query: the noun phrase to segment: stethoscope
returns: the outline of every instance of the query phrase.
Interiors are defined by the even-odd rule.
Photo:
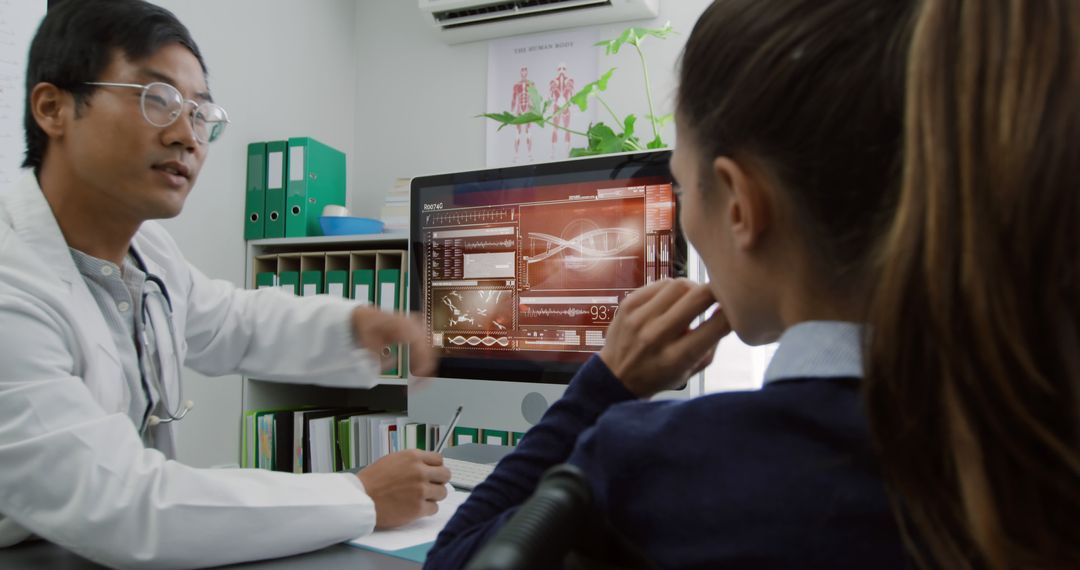
[[[153,414],[146,415],[143,431],[150,427],[182,420],[194,406],[194,401],[183,399],[183,386],[180,376],[182,371],[179,362],[180,352],[173,322],[173,307],[169,293],[162,279],[149,272],[139,254],[131,247],[130,252],[137,266],[145,275],[146,285],[153,284],[159,299],[159,303],[164,312],[171,344],[172,344],[176,375],[179,406],[173,410],[166,409],[164,417]],[[151,383],[163,402],[168,394],[165,390],[163,374],[152,358],[146,357],[147,367],[152,370],[152,374],[147,374],[142,363],[143,359],[139,358],[143,389],[147,399],[147,413],[153,408],[153,396],[151,390]],[[149,307],[149,299],[154,294],[144,285],[142,296],[142,323],[141,338],[144,354],[149,355],[152,347],[148,331],[148,324],[154,324]],[[156,352],[160,360],[160,351]]]

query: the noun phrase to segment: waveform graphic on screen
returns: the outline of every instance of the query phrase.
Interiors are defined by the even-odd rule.
[[[455,226],[511,222],[515,220],[515,210],[511,208],[482,208],[464,212],[438,212],[425,215],[425,226],[432,227]]]
[[[523,307],[520,314],[522,320],[547,317],[560,317],[575,318],[579,316],[588,315],[590,311],[573,307],[561,309]]]
[[[510,239],[503,240],[487,240],[465,241],[461,244],[460,248],[465,251],[479,250],[504,249],[512,248],[515,244],[514,240]]]

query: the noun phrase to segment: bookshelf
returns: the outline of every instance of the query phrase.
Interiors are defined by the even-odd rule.
[[[278,238],[254,240],[246,242],[245,267],[245,285],[254,289],[258,263],[266,263],[267,259],[281,256],[289,263],[295,263],[298,267],[308,259],[324,255],[329,269],[331,263],[347,264],[368,263],[373,267],[392,264],[404,271],[407,260],[408,234],[404,232],[346,236],[329,236],[294,238]],[[343,407],[362,406],[385,409],[406,409],[406,381],[404,370],[401,377],[382,377],[377,385],[371,388],[336,388],[267,381],[246,377],[242,378],[240,418],[245,411],[310,405],[324,407]],[[403,286],[401,295],[403,302],[405,297]]]

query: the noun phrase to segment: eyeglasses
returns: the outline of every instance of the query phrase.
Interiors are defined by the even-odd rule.
[[[187,104],[194,105],[194,111],[190,116],[194,134],[198,141],[205,144],[214,141],[220,137],[229,121],[226,111],[219,105],[209,102],[198,102],[185,99],[175,87],[166,83],[156,82],[145,84],[98,82],[85,82],[86,85],[113,87],[124,87],[141,89],[140,105],[143,118],[152,125],[159,127],[166,127],[173,124],[183,113]]]

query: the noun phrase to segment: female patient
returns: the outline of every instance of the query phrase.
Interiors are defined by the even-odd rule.
[[[672,167],[681,187],[681,223],[713,278],[707,286],[668,280],[643,289],[624,301],[601,354],[584,365],[561,399],[452,518],[427,558],[430,568],[459,567],[515,512],[547,467],[567,460],[583,468],[592,483],[598,505],[619,531],[662,567],[815,568],[901,568],[906,561],[860,406],[862,302],[867,296],[869,250],[891,214],[898,189],[907,31],[914,1],[816,0],[718,0],[704,12],[689,38],[681,62],[677,112],[678,140]],[[717,341],[731,329],[751,345],[780,341],[761,391],[710,395],[681,403],[638,401],[678,384],[707,364]],[[692,320],[717,301],[723,309],[690,331]]]
[[[925,3],[912,39],[904,184],[896,222],[883,257],[886,263],[874,303],[866,385],[868,419],[879,447],[884,476],[906,514],[906,530],[923,548],[910,550],[934,566],[946,568],[1080,568],[1080,255],[1080,3],[1073,0],[938,1]]]

